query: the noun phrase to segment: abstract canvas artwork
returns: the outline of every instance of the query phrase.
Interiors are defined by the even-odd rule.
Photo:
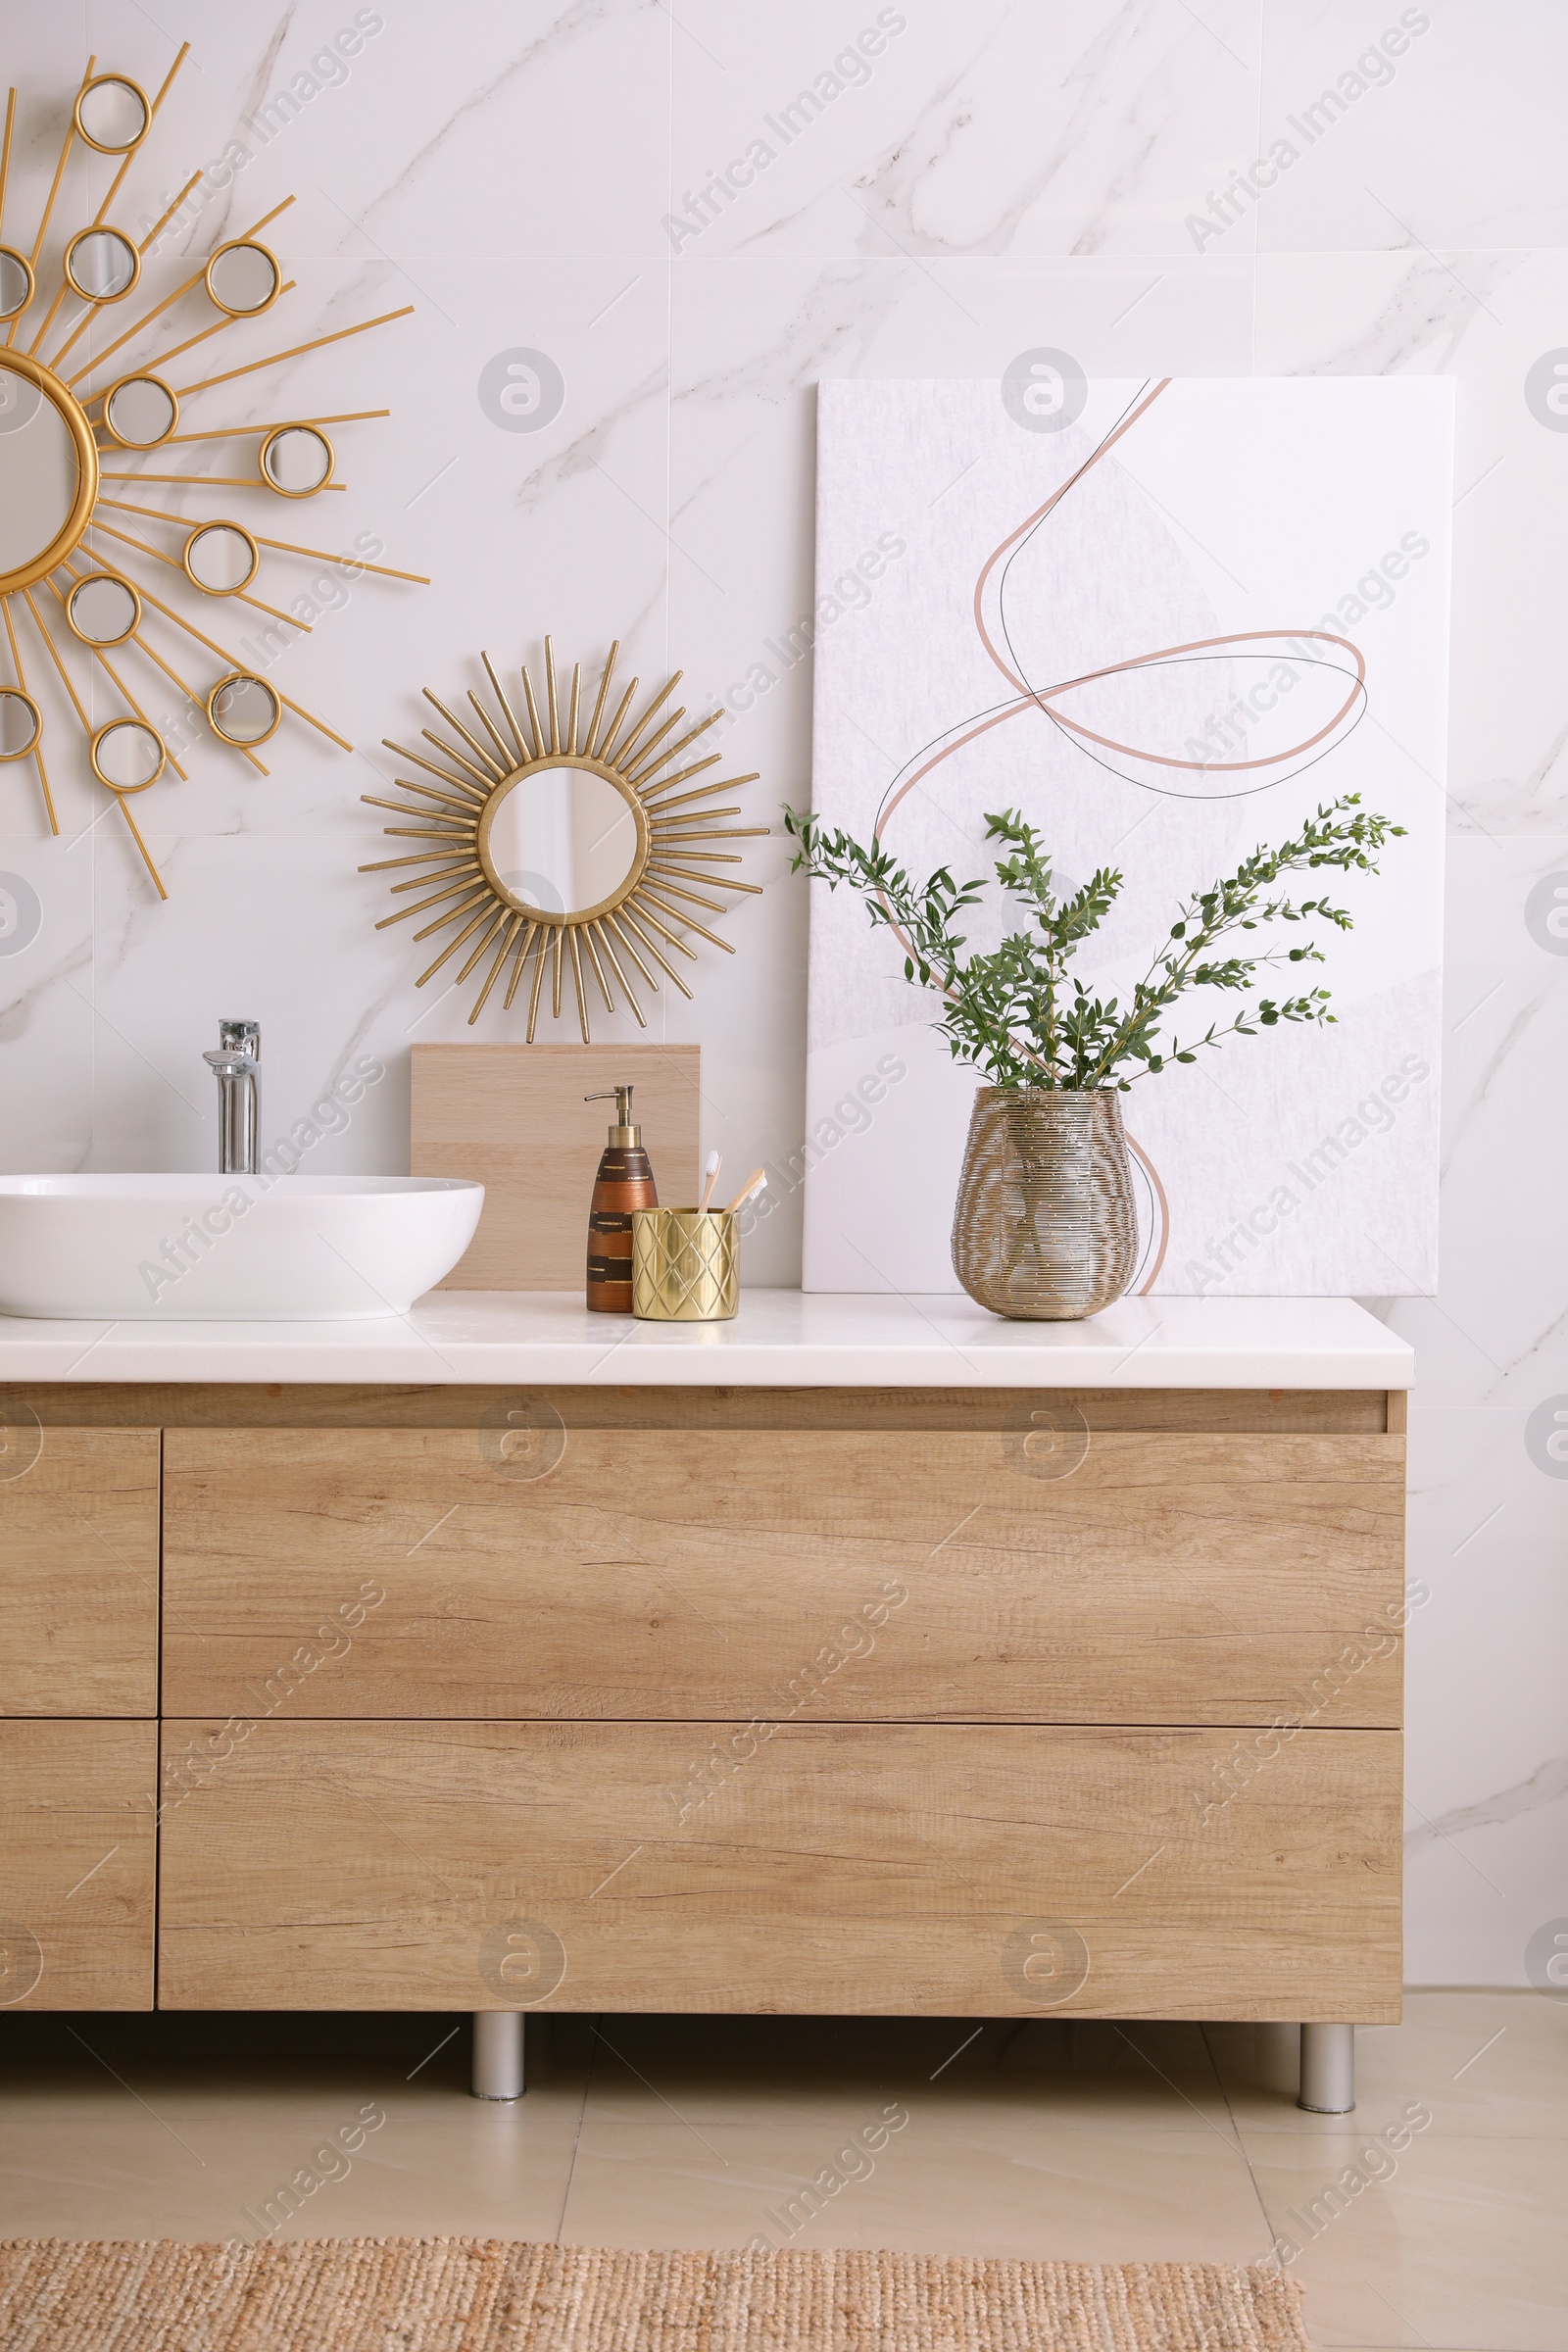
[[[917,879],[944,864],[960,880],[989,873],[985,814],[1016,807],[1040,828],[1065,889],[1106,864],[1127,877],[1110,922],[1079,952],[1086,980],[1127,990],[1166,940],[1180,901],[1347,792],[1404,826],[1376,874],[1330,878],[1355,928],[1315,927],[1327,961],[1282,969],[1275,994],[1309,980],[1332,990],[1333,1025],[1266,1031],[1137,1081],[1122,1100],[1142,1196],[1138,1293],[1396,1296],[1435,1289],[1452,388],[1435,377],[1087,381],[1059,352],[1025,353],[1003,382],[830,380],[819,387],[812,807],[826,823],[884,843]],[[931,1032],[935,1002],[906,981],[898,946],[850,892],[811,884],[805,1284],[811,1291],[952,1292],[951,1220],[975,1078]],[[969,924],[976,943],[994,945],[1003,917],[996,892]],[[1197,1001],[1181,1031],[1235,1009]]]

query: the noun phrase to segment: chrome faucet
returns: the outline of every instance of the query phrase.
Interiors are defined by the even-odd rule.
[[[219,1172],[255,1174],[258,1170],[258,1141],[260,1026],[251,1020],[220,1020],[220,1047],[203,1054],[219,1079],[220,1093]]]

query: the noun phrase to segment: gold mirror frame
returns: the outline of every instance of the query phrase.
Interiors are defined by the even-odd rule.
[[[236,423],[206,413],[205,399],[235,381],[411,316],[412,303],[267,352],[234,366],[181,367],[177,386],[161,372],[211,337],[232,331],[244,338],[295,289],[261,235],[295,200],[288,194],[191,264],[157,303],[133,285],[100,298],[74,284],[62,259],[41,274],[35,260],[48,249],[69,256],[94,231],[122,237],[136,261],[156,256],[204,174],[188,158],[169,176],[180,183],[143,238],[122,225],[144,196],[126,174],[146,171],[151,135],[191,46],[183,43],[155,94],[121,72],[86,73],[69,98],[57,161],[39,188],[40,216],[16,242],[5,236],[6,215],[17,211],[17,160],[34,153],[34,142],[17,139],[17,89],[8,92],[0,140],[0,245],[26,277],[26,300],[0,319],[0,365],[35,385],[68,426],[78,468],[75,497],[51,542],[0,573],[0,684],[41,714],[30,758],[51,835],[63,831],[50,770],[57,712],[81,730],[89,772],[112,793],[154,890],[169,896],[127,801],[149,785],[117,786],[103,773],[98,750],[113,717],[94,725],[103,707],[146,728],[163,753],[160,768],[185,779],[175,736],[167,741],[146,710],[172,684],[197,709],[210,704],[208,680],[245,670],[245,662],[201,626],[212,611],[174,600],[225,596],[290,632],[308,636],[311,624],[284,608],[286,584],[266,595],[272,574],[298,563],[347,564],[334,550],[283,541],[238,522],[253,549],[267,551],[243,586],[215,592],[194,579],[182,560],[192,532],[227,518],[185,506],[181,493],[236,492],[261,498],[296,496],[272,481],[251,453],[290,428],[363,423],[391,415],[385,406],[299,417],[289,412]],[[71,628],[66,603],[84,574],[112,568],[138,597],[142,610],[115,656]],[[256,246],[274,270],[274,291],[253,312],[232,312],[213,298],[206,278],[217,252],[233,245]],[[129,441],[107,422],[114,394],[136,377],[152,380],[167,394],[173,414],[156,441]],[[114,147],[89,134],[90,92],[101,83],[124,84],[145,116],[134,139]],[[69,166],[77,140],[120,163],[102,203],[80,225],[52,217],[87,199]],[[304,705],[271,689],[288,727],[300,724],[347,753],[354,745]],[[112,301],[133,316],[95,351],[77,348]],[[270,773],[254,746],[214,731],[207,740],[242,758],[260,777]],[[238,443],[224,472],[207,473],[192,444]],[[424,575],[354,558],[353,572],[428,586]],[[186,405],[203,400],[198,430],[181,422]],[[29,684],[28,667],[42,670],[46,693]]]
[[[0,599],[24,591],[54,570],[81,540],[100,492],[99,451],[82,406],[51,369],[25,353],[0,345],[0,367],[33,383],[64,420],[75,448],[78,477],[75,497],[66,518],[50,543],[37,555],[9,571],[0,571]]]
[[[544,923],[589,925],[620,906],[634,891],[647,866],[651,844],[650,820],[642,803],[617,769],[584,755],[564,752],[516,766],[493,787],[480,816],[475,841],[476,854],[494,894],[518,912]],[[557,911],[534,906],[509,891],[490,851],[491,828],[507,800],[530,779],[562,770],[592,775],[602,780],[619,797],[633,817],[636,839],[631,864],[621,884],[598,904],[584,908]]]
[[[426,727],[421,736],[442,760],[384,739],[388,749],[441,785],[397,776],[406,803],[363,794],[364,803],[413,821],[384,827],[387,836],[433,846],[362,866],[366,874],[428,866],[431,870],[392,882],[393,895],[430,891],[376,924],[377,931],[439,907],[414,939],[462,926],[415,984],[422,988],[459,950],[478,936],[455,980],[460,986],[488,954],[491,958],[467,1022],[473,1026],[510,957],[504,1009],[510,1008],[532,959],[525,1042],[534,1043],[547,968],[552,1017],[559,1019],[568,984],[582,1040],[591,1043],[590,983],[610,1012],[617,1011],[612,977],[640,1028],[648,1026],[628,965],[646,990],[659,993],[654,966],[685,997],[693,995],[670,956],[697,960],[690,934],[730,955],[736,951],[689,909],[724,914],[729,904],[710,891],[760,896],[760,886],[715,870],[742,863],[736,852],[708,845],[767,837],[768,826],[722,826],[742,808],[710,806],[715,796],[757,781],[757,771],[694,785],[691,780],[720,761],[717,752],[674,764],[723,713],[718,709],[678,734],[687,710],[677,706],[661,716],[682,674],[678,672],[631,718],[640,680],[633,678],[605,721],[619,641],[612,645],[585,726],[581,663],[573,664],[567,708],[563,711],[552,639],[545,636],[545,715],[525,664],[519,671],[526,716],[520,719],[488,654],[479,656],[498,707],[494,711],[470,689],[467,697],[485,741],[427,688],[422,691],[455,741]],[[617,891],[594,906],[558,912],[522,904],[501,882],[489,854],[490,831],[503,801],[533,773],[562,767],[601,777],[627,803],[637,826],[637,855]]]

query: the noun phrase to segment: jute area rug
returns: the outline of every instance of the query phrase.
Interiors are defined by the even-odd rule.
[[[1272,2270],[1197,2264],[1099,2265],[932,2257],[872,2251],[633,2252],[466,2238],[367,2238],[238,2245],[21,2239],[0,2243],[0,2342],[8,2352],[1308,2352],[1296,2283]]]

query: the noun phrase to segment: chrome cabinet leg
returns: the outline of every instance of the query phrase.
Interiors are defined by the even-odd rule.
[[[1298,2105],[1307,2111],[1342,2115],[1354,2110],[1354,2026],[1344,2024],[1303,2023],[1300,2030],[1300,2086]]]
[[[471,2090],[475,2097],[499,2101],[513,2101],[525,2091],[523,2019],[520,2012],[472,2012],[473,2037]]]

